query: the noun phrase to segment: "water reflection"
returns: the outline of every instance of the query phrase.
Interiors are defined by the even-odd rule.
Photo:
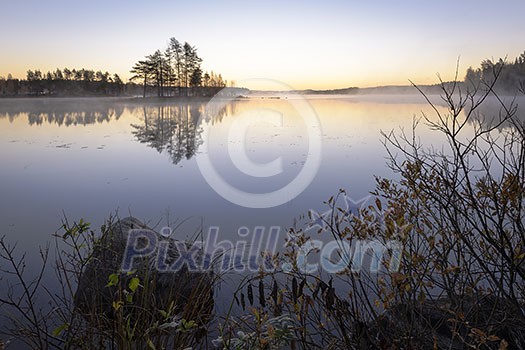
[[[203,129],[199,126],[201,119],[208,121],[210,115],[214,116],[212,122],[220,122],[228,114],[232,114],[233,105],[219,106],[217,104],[193,103],[181,103],[172,105],[145,106],[136,109],[132,112],[136,115],[141,108],[142,112],[142,122],[139,124],[132,123],[133,133],[137,141],[144,144],[156,150],[160,153],[167,152],[169,155],[173,164],[177,164],[184,159],[188,160],[196,154],[199,147],[203,142],[201,135]],[[213,110],[218,107],[220,110]]]
[[[470,123],[475,125],[479,125],[486,129],[494,128],[501,130],[507,128],[513,128],[520,127],[515,123],[525,123],[525,97],[504,97],[497,99],[493,97],[488,97],[476,110],[471,116]],[[465,109],[465,113],[471,113],[472,107],[471,105],[467,105]],[[512,114],[514,116],[511,121],[508,116]]]
[[[74,125],[85,125],[97,123],[108,122],[112,119],[118,120],[122,114],[122,110],[118,111],[119,110],[109,109],[111,110],[100,111],[78,112],[63,112],[41,113],[28,113],[29,125],[40,125],[44,123],[44,121],[48,123],[54,123],[60,126],[61,125],[69,126]]]
[[[99,99],[93,104],[93,100],[72,98],[68,99],[57,98],[55,99],[6,99],[0,101],[0,118],[6,118],[11,122],[20,117],[26,116],[28,121],[29,125],[41,125],[45,123],[63,126],[87,125],[108,122],[112,120],[118,120],[124,112],[125,106],[123,103],[110,99]]]
[[[189,159],[194,156],[198,148],[202,143],[200,127],[198,127],[199,119],[203,106],[199,105],[184,104],[184,105],[163,106],[151,107],[143,107],[143,124],[130,124],[134,128],[133,133],[138,141],[145,144],[161,153],[165,151],[169,154],[171,159],[174,164],[178,164],[182,159]]]
[[[234,111],[228,109],[236,108],[234,103],[227,106],[218,104],[199,102],[179,102],[155,103],[144,103],[134,100],[110,98],[99,98],[95,100],[88,98],[40,98],[36,99],[0,99],[0,119],[6,118],[11,122],[21,117],[26,117],[29,125],[41,126],[45,123],[61,126],[89,125],[108,122],[120,119],[127,109],[131,114],[140,115],[144,120],[144,125],[134,125],[136,138],[139,142],[147,144],[160,152],[165,149],[172,155],[177,155],[174,159],[175,164],[185,157],[191,157],[195,151],[195,143],[184,146],[185,140],[193,140],[197,142],[199,137],[196,125],[202,112],[214,116],[213,123],[221,122],[225,115],[235,115]],[[481,124],[487,127],[492,127],[500,120],[505,111],[502,107],[502,102],[510,110],[516,107],[516,113],[519,120],[525,121],[525,97],[510,97],[502,96],[501,101],[493,97],[487,98],[485,102],[479,106],[477,112],[471,116],[470,123]],[[408,102],[413,104],[414,96],[362,96],[355,99],[364,102],[388,104],[398,104]],[[432,101],[436,106],[445,107],[446,103],[437,96],[430,96]],[[465,107],[465,113],[469,112],[471,106],[467,103]],[[172,137],[177,138],[182,144],[173,143]],[[506,122],[498,128],[511,126]],[[420,95],[418,103],[424,102]],[[209,110],[214,108],[220,108],[220,110]],[[205,120],[210,119],[204,115]]]
[[[413,115],[418,115],[427,106],[419,100],[402,99],[397,96],[390,98],[391,103],[384,103],[385,98],[332,98],[326,97],[307,99],[318,115],[323,134],[322,161],[319,171],[309,187],[295,199],[278,207],[259,210],[241,207],[227,201],[214,191],[202,175],[196,161],[204,136],[198,124],[201,113],[213,127],[209,134],[210,156],[218,174],[241,190],[256,193],[267,193],[280,188],[294,179],[301,170],[310,150],[307,134],[299,111],[294,111],[286,99],[251,98],[234,101],[224,106],[196,101],[93,99],[0,99],[0,193],[0,232],[18,240],[25,249],[43,241],[54,231],[65,210],[68,217],[89,219],[95,227],[118,208],[123,216],[129,213],[147,220],[155,220],[168,210],[177,218],[205,217],[205,225],[221,227],[221,239],[236,239],[238,227],[272,226],[289,227],[295,218],[311,210],[324,210],[323,202],[340,188],[350,189],[353,196],[362,199],[375,184],[373,175],[386,176],[390,174],[384,163],[385,152],[380,140],[380,130],[392,130],[401,126],[410,127]],[[265,178],[249,177],[231,161],[230,149],[242,145],[238,139],[228,137],[237,120],[256,114],[272,115],[271,110],[282,115],[282,125],[261,123],[247,129],[243,143],[248,157],[255,163],[265,164],[281,157],[283,173]],[[431,133],[424,133],[423,138],[432,144],[439,145]],[[27,213],[31,213],[31,220],[27,220]]]
[[[178,164],[181,160],[193,158],[202,142],[201,135],[202,131],[199,127],[200,119],[214,123],[220,123],[226,115],[235,114],[233,104],[224,105],[217,103],[193,102],[139,103],[133,100],[69,98],[55,98],[51,99],[6,99],[0,100],[0,119],[6,118],[11,123],[20,118],[26,119],[30,126],[40,126],[47,124],[66,127],[79,125],[84,126],[118,121],[124,113],[136,116],[140,119],[140,123],[130,123],[135,140],[156,150],[160,153],[167,152],[174,164]],[[209,120],[212,115],[214,120]]]

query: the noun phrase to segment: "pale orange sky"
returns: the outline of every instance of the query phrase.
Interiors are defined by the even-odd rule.
[[[469,65],[477,66],[484,58],[515,57],[525,50],[523,19],[525,1],[499,1],[495,12],[493,1],[473,0],[414,1],[275,1],[253,2],[237,1],[186,3],[167,1],[72,1],[61,0],[39,1],[35,0],[21,1],[7,0],[0,3],[2,18],[0,44],[0,76],[25,77],[27,69],[53,70],[59,67],[98,69],[118,74],[127,79],[133,63],[158,49],[164,49],[169,38],[173,36],[182,41],[187,41],[197,46],[199,55],[204,59],[204,69],[219,72],[227,79],[238,81],[254,78],[276,79],[296,89],[312,88],[323,89],[353,86],[406,85],[410,79],[420,84],[436,83],[438,71],[446,80],[453,77],[456,61],[460,57],[460,79]],[[264,88],[264,86],[247,86],[251,88]]]

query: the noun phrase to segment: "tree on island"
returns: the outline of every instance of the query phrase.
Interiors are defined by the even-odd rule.
[[[203,72],[201,67],[203,59],[198,56],[196,47],[187,42],[182,43],[173,37],[169,40],[167,48],[163,51],[159,50],[134,64],[131,70],[132,76],[131,81],[140,81],[143,88],[143,97],[146,97],[148,87],[155,87],[157,92],[157,97],[174,96],[187,96],[200,94],[204,95],[217,93],[219,88],[223,88],[227,86],[227,81],[223,80],[222,76],[211,73]],[[213,89],[198,89],[196,88],[215,88]]]
[[[137,80],[137,79],[141,81],[143,85],[143,97],[146,97],[146,87],[147,87],[149,83],[149,79],[151,71],[151,67],[148,61],[138,61],[133,67],[131,71],[132,74],[135,74],[129,79],[132,81]]]

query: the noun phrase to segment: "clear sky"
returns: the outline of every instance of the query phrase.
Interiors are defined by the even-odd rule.
[[[238,81],[251,78],[277,79],[297,89],[408,84],[408,78],[420,84],[435,83],[438,71],[446,80],[452,77],[456,62],[460,56],[461,78],[469,65],[476,66],[484,58],[515,57],[525,50],[524,0],[410,0],[272,1],[187,1],[163,0],[159,1],[61,0],[0,0],[0,76],[24,77],[27,69],[53,70],[60,67],[101,69],[116,73],[127,79],[133,63],[159,48],[164,49],[168,40],[172,36],[197,46],[199,55],[204,59],[204,69],[222,73],[225,78]]]

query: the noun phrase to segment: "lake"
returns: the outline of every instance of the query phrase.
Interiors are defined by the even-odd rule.
[[[386,153],[380,132],[411,128],[413,117],[432,112],[421,96],[283,96],[279,98],[257,96],[229,101],[143,101],[139,99],[59,99],[0,99],[0,231],[11,242],[18,242],[20,250],[34,251],[46,242],[59,227],[65,214],[70,221],[83,218],[98,228],[111,213],[117,212],[122,217],[133,215],[156,227],[180,225],[174,233],[175,238],[189,237],[200,228],[219,227],[221,239],[236,240],[238,228],[281,227],[281,236],[310,210],[323,211],[327,207],[322,203],[343,187],[355,201],[365,198],[374,187],[374,175],[393,177],[385,162]],[[421,137],[431,143],[435,133],[421,128]],[[297,185],[288,185],[298,177]]]
[[[11,244],[17,243],[18,256],[26,251],[29,276],[39,267],[38,249],[53,239],[51,235],[60,229],[64,216],[70,221],[86,220],[98,229],[110,215],[135,216],[162,233],[165,226],[175,229],[171,237],[188,240],[198,232],[217,232],[214,243],[231,242],[234,246],[243,241],[251,242],[260,235],[263,250],[271,236],[277,238],[277,249],[281,251],[289,227],[304,228],[315,240],[319,238],[308,215],[309,211],[324,212],[329,209],[323,202],[342,189],[346,189],[348,209],[372,203],[368,197],[375,185],[375,176],[396,178],[387,165],[387,154],[381,132],[411,132],[414,118],[435,113],[422,96],[401,95],[307,96],[276,94],[270,95],[253,95],[243,98],[220,98],[210,100],[170,100],[98,98],[0,99],[0,234]],[[230,273],[217,288],[215,308],[218,315],[226,315],[242,274]],[[421,123],[418,132],[419,141],[438,149],[445,144],[444,138]],[[498,114],[497,104],[489,104],[478,116]],[[439,99],[435,97],[437,111],[446,112]],[[46,304],[44,292],[39,301]]]

